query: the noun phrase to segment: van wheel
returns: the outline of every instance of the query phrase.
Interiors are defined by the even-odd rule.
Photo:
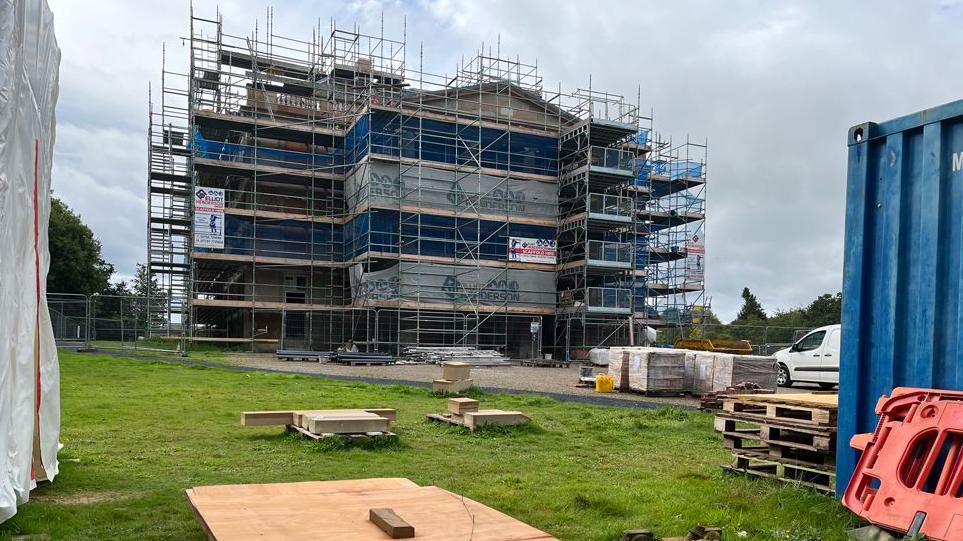
[[[837,384],[829,383],[819,383],[819,387],[824,390],[832,390],[836,385]]]
[[[783,364],[780,363],[778,366],[777,381],[777,385],[781,387],[791,387],[793,383],[790,376],[788,368]]]

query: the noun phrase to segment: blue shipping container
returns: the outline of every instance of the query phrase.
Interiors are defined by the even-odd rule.
[[[849,129],[843,301],[837,465],[837,494],[843,493],[859,456],[848,447],[852,435],[875,430],[877,419],[874,409],[879,397],[900,386],[963,390],[963,309],[963,260],[963,100],[881,123],[865,123]]]

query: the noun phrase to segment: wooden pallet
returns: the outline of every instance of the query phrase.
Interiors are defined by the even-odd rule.
[[[430,420],[467,428],[472,431],[482,426],[493,425],[508,426],[512,426],[528,422],[529,418],[520,412],[493,410],[481,410],[478,412],[472,412],[466,415],[457,415],[449,413],[427,414],[426,418]],[[494,415],[497,419],[487,420],[477,419],[477,425],[472,423],[467,417],[472,414],[483,416],[487,414]]]
[[[352,433],[342,434],[328,433],[316,434],[304,428],[293,425],[287,425],[288,432],[297,432],[306,438],[318,440],[335,437],[344,437],[356,439],[359,438],[392,438],[397,437],[397,434],[389,431],[383,432]]]
[[[529,359],[520,361],[521,366],[542,367],[551,367],[566,368],[570,367],[571,363],[569,362],[558,360],[533,360]]]
[[[722,470],[727,473],[738,473],[758,477],[774,479],[784,482],[806,486],[818,491],[829,494],[835,494],[835,471],[828,468],[817,468],[810,465],[781,460],[775,460],[755,452],[741,452],[733,455],[735,460],[731,466],[723,466]]]
[[[742,448],[740,441],[745,440],[756,441],[765,445],[786,448],[791,448],[821,453],[828,453],[835,454],[836,432],[834,427],[819,427],[791,424],[767,423],[746,419],[738,415],[730,415],[718,414],[715,421],[715,429],[722,434],[728,448]]]
[[[774,423],[779,422],[818,426],[837,426],[838,395],[832,394],[814,393],[807,394],[737,395],[725,400],[723,406],[724,411],[731,414],[739,414],[743,419]]]

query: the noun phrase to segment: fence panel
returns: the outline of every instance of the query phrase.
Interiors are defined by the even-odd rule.
[[[88,336],[88,297],[81,294],[47,293],[47,302],[55,340],[58,347],[72,347],[81,348],[87,346]]]
[[[47,298],[55,339],[58,347],[113,349],[135,349],[168,352],[180,352],[184,350],[182,326],[175,322],[168,321],[166,299],[135,296],[91,295],[60,293],[48,293]]]

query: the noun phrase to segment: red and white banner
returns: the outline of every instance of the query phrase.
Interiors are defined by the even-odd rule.
[[[508,257],[510,261],[551,264],[557,263],[557,242],[553,239],[540,239],[520,237],[509,237]]]

